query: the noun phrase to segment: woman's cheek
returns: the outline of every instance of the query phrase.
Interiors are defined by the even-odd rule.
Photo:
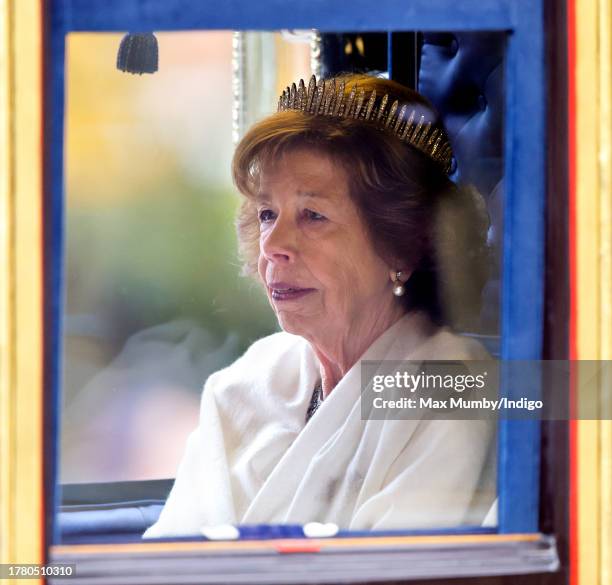
[[[357,293],[359,286],[358,276],[352,263],[346,257],[342,259],[341,255],[334,255],[333,259],[328,256],[323,258],[319,265],[319,279],[323,282],[327,300],[338,308],[348,306],[351,300]]]

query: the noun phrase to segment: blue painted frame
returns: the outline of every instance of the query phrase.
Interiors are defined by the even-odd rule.
[[[317,28],[323,31],[419,30],[424,31],[495,30],[508,32],[506,71],[505,172],[506,189],[502,305],[502,359],[541,359],[544,304],[545,105],[543,0],[377,0],[375,10],[370,0],[354,0],[349,8],[324,0],[260,0],[229,0],[219,3],[184,0],[47,0],[49,58],[47,81],[47,131],[53,147],[48,149],[49,206],[48,231],[53,279],[47,282],[52,298],[48,305],[50,348],[58,365],[61,349],[61,284],[63,248],[63,178],[62,174],[65,34],[78,31],[109,32],[211,29],[266,30],[285,28]],[[501,421],[498,472],[499,509],[499,533],[538,532],[539,459],[540,430],[538,421]],[[59,371],[56,366],[51,369],[52,407],[59,407]]]

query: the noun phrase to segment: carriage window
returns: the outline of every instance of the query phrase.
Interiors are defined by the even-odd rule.
[[[278,198],[300,181],[331,190],[334,205],[314,208],[314,214],[286,226],[296,239],[293,244],[262,244],[265,277],[301,280],[277,283],[270,293],[272,301],[291,303],[328,291],[320,304],[306,312],[306,324],[289,309],[272,308],[264,287],[244,275],[234,223],[241,198],[232,182],[231,165],[235,145],[255,122],[274,112],[286,86],[296,83],[283,102],[304,99],[311,75],[329,77],[348,71],[365,72],[381,80],[396,78],[420,91],[440,113],[453,149],[435,151],[439,135],[423,123],[413,126],[416,163],[441,165],[453,184],[470,185],[455,199],[475,210],[456,231],[438,230],[456,254],[458,240],[475,243],[464,259],[475,255],[477,235],[484,245],[478,292],[479,309],[455,327],[457,347],[472,360],[500,356],[499,325],[503,235],[504,33],[428,33],[411,36],[418,51],[404,61],[389,48],[386,33],[335,34],[300,31],[234,33],[230,31],[156,33],[158,71],[133,75],[117,68],[123,34],[69,33],[66,44],[65,167],[65,272],[60,479],[64,485],[173,479],[185,454],[204,465],[218,455],[195,452],[193,431],[214,408],[202,401],[202,384],[213,379],[208,393],[221,392],[222,377],[243,376],[226,387],[240,399],[216,403],[222,434],[200,428],[212,449],[228,448],[233,438],[271,413],[272,401],[259,412],[244,407],[278,392],[286,411],[304,382],[313,394],[304,405],[305,430],[331,434],[330,408],[344,409],[325,376],[312,369],[314,352],[298,359],[297,338],[278,337],[259,345],[253,343],[282,329],[310,341],[322,310],[328,331],[334,331],[334,319],[347,300],[360,310],[371,292],[381,257],[362,236],[339,248],[334,234],[353,229],[362,216],[349,214],[355,200],[336,185],[353,178],[348,172],[326,179],[324,159],[307,149],[288,151],[271,165],[261,163],[257,196],[267,204],[258,213],[262,241],[276,219],[290,216],[287,200]],[[478,465],[469,469],[472,487],[466,503],[458,492],[439,494],[437,520],[415,513],[409,526],[395,524],[372,492],[370,504],[362,506],[361,526],[420,529],[468,526],[478,531],[496,527],[496,428],[475,429],[466,461],[477,452]],[[289,523],[325,519],[327,513],[310,508],[306,519],[291,505],[277,515],[264,484],[252,509],[241,500],[262,477],[274,477],[274,466],[300,442],[293,419],[272,423],[265,433],[249,435],[248,444],[235,446],[233,473],[241,477],[234,505],[243,507],[245,523]],[[390,460],[418,463],[421,453],[442,452],[459,436],[451,425],[433,442],[415,443],[402,452],[380,454],[376,464],[346,460],[347,478],[334,478],[322,468],[297,471],[296,477],[311,475],[323,500],[340,509],[354,497],[347,492],[404,472]],[[427,297],[429,272],[423,270],[414,290],[410,267],[397,266],[388,285],[389,299],[414,294],[421,314],[445,322]],[[463,69],[443,77],[444,62],[457,52],[457,43],[480,42],[486,64],[463,63]],[[300,273],[268,263],[294,253],[303,255],[305,268]],[[450,487],[432,466],[417,471],[424,485]],[[439,297],[459,312],[467,306],[466,281],[453,297]],[[234,362],[247,351],[242,368],[211,377]],[[414,486],[414,500],[430,506],[428,491]],[[362,269],[369,289],[347,277]],[[410,322],[407,332],[428,331],[426,322]],[[307,459],[308,448],[295,456],[295,470]],[[354,446],[343,445],[337,456],[352,457]],[[394,483],[388,480],[387,497],[393,500]],[[459,266],[444,255],[450,273]],[[388,466],[375,477],[370,475],[377,465]],[[347,280],[342,288],[330,275]],[[323,446],[311,456],[325,457]]]
[[[228,582],[377,581],[492,579],[531,582],[544,572],[556,583],[582,567],[597,573],[597,540],[581,538],[594,525],[605,457],[594,457],[605,427],[566,420],[582,413],[583,384],[607,380],[600,368],[554,370],[560,357],[585,357],[603,345],[591,326],[607,307],[587,301],[606,264],[590,262],[600,237],[581,237],[603,216],[594,199],[599,175],[581,164],[605,151],[605,133],[587,145],[573,131],[585,110],[589,123],[605,117],[601,107],[577,108],[586,98],[607,93],[588,63],[607,39],[597,18],[542,0],[518,10],[515,0],[426,0],[353,3],[347,12],[339,3],[301,2],[214,3],[191,0],[18,0],[0,10],[0,86],[2,247],[0,329],[1,509],[5,562],[55,575],[35,562],[65,563],[84,581]],[[488,392],[473,405],[483,363],[502,383],[495,407]],[[550,411],[532,404],[540,391]],[[582,521],[577,536],[569,517]],[[604,404],[600,392],[589,406]]]

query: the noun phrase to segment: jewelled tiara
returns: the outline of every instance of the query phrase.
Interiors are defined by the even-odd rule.
[[[345,80],[340,80],[337,88],[335,79],[317,82],[313,74],[307,89],[302,78],[298,86],[294,83],[283,92],[279,99],[277,111],[294,110],[316,115],[364,120],[373,123],[382,130],[390,132],[404,142],[408,142],[442,166],[447,175],[451,169],[452,150],[446,134],[442,128],[432,128],[432,121],[426,121],[425,115],[419,115],[417,109],[408,105],[400,106],[398,99],[389,104],[389,95],[385,94],[378,100],[376,90],[372,90],[366,102],[366,92],[354,85],[347,98],[345,94]]]

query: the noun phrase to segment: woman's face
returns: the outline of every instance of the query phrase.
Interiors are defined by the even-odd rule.
[[[349,331],[355,323],[379,317],[382,311],[397,303],[391,292],[390,267],[375,252],[362,219],[350,196],[346,172],[343,167],[315,150],[297,149],[288,152],[280,159],[262,169],[256,202],[260,228],[260,251],[258,269],[270,302],[283,330],[312,339],[338,331]]]

